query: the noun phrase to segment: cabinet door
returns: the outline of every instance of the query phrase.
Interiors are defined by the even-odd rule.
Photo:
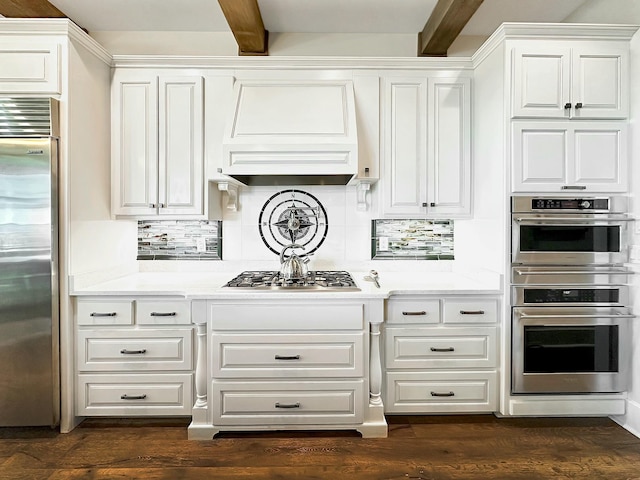
[[[157,148],[158,144],[157,103],[157,76],[151,73],[126,71],[116,73],[113,83],[112,98],[112,213],[116,215],[152,215],[156,213],[158,177],[158,161]]]
[[[56,43],[38,41],[31,37],[11,36],[11,38],[4,38],[0,39],[0,83],[0,92],[14,94],[19,93],[61,94],[60,44]]]
[[[159,215],[203,214],[203,169],[204,165],[203,148],[203,77],[160,77],[159,114],[159,207],[158,211]]]
[[[384,138],[384,188],[383,215],[415,215],[424,216],[426,209],[423,205],[426,200],[426,178],[427,154],[426,150],[427,132],[427,79],[418,77],[398,78],[389,78],[385,83],[383,111],[385,133]]]
[[[627,47],[605,44],[573,49],[572,84],[572,94],[573,116],[580,118],[604,119],[609,118],[627,118],[629,106],[628,90],[629,74],[629,53]]]
[[[512,187],[514,192],[559,192],[563,191],[608,192],[623,192],[627,190],[627,141],[627,123],[623,122],[531,122],[513,123],[513,153]]]
[[[558,192],[568,184],[568,174],[567,169],[568,163],[570,130],[568,122],[557,123],[545,122],[513,123],[512,150],[513,167],[512,172],[512,187],[514,192]]]
[[[464,217],[471,213],[470,160],[470,78],[460,79],[435,79],[430,81],[428,103],[429,118],[428,153],[428,216]]]
[[[570,71],[571,65],[569,48],[553,47],[541,45],[532,45],[531,47],[521,48],[515,48],[513,52],[513,94],[512,117],[531,117],[568,118],[570,114],[570,109],[565,109],[565,104],[571,102],[570,89]]]
[[[572,124],[572,167],[569,172],[569,185],[586,186],[586,191],[595,192],[624,192],[628,189],[627,174],[627,147],[628,139],[626,122],[587,122],[576,125]]]

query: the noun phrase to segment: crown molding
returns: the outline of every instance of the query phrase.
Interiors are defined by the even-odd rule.
[[[65,18],[41,18],[37,19],[23,18],[0,18],[0,34],[5,35],[28,35],[32,37],[43,36],[63,36],[81,45],[108,65],[112,65],[112,57],[107,50],[69,19]]]

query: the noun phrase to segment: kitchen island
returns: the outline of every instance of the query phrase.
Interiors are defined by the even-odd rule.
[[[455,381],[464,388],[458,392],[440,378],[439,387],[446,388],[444,398],[436,392],[437,408],[446,411],[495,411],[497,394],[496,347],[500,276],[487,274],[381,272],[379,289],[365,272],[353,272],[359,291],[261,290],[222,288],[234,275],[224,272],[138,272],[73,290],[76,297],[78,351],[75,412],[77,416],[112,415],[193,415],[188,438],[209,439],[222,430],[287,430],[356,429],[365,437],[385,437],[387,433],[385,398],[393,399],[395,390],[401,396],[392,401],[396,412],[434,409],[433,401],[418,403],[401,395],[426,388],[414,378],[408,391],[402,375],[417,376],[427,374],[449,377],[446,359],[438,371],[424,372],[421,364],[393,372],[391,343],[384,347],[382,324],[394,315],[394,299],[410,303],[418,309],[401,313],[393,334],[410,333],[418,337],[404,341],[433,344],[433,338],[420,337],[424,330],[403,331],[402,319],[408,319],[412,327],[425,323],[448,341],[457,341],[455,349],[440,349],[436,355],[462,354],[468,365],[478,354],[485,369]],[[444,298],[457,301],[491,295],[490,326],[483,325],[470,337],[463,337],[464,327],[448,325]],[[448,363],[453,367],[464,358],[451,358]],[[478,316],[480,311],[470,304],[469,311]],[[118,313],[117,305],[124,306],[124,315]],[[423,305],[438,306],[425,312]],[[464,394],[474,396],[457,402]],[[484,402],[475,401],[477,396],[486,397]]]

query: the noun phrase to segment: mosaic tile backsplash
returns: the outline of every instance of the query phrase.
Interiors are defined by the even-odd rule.
[[[442,260],[454,260],[454,222],[450,220],[434,220],[408,219],[396,220],[381,219],[372,221],[372,237],[371,241],[372,259]]]
[[[222,221],[186,220],[164,221],[138,221],[138,260],[222,260]]]

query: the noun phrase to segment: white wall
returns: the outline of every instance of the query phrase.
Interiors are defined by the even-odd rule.
[[[564,21],[570,23],[635,24],[640,24],[640,2],[637,0],[587,0],[584,4],[567,17]]]

